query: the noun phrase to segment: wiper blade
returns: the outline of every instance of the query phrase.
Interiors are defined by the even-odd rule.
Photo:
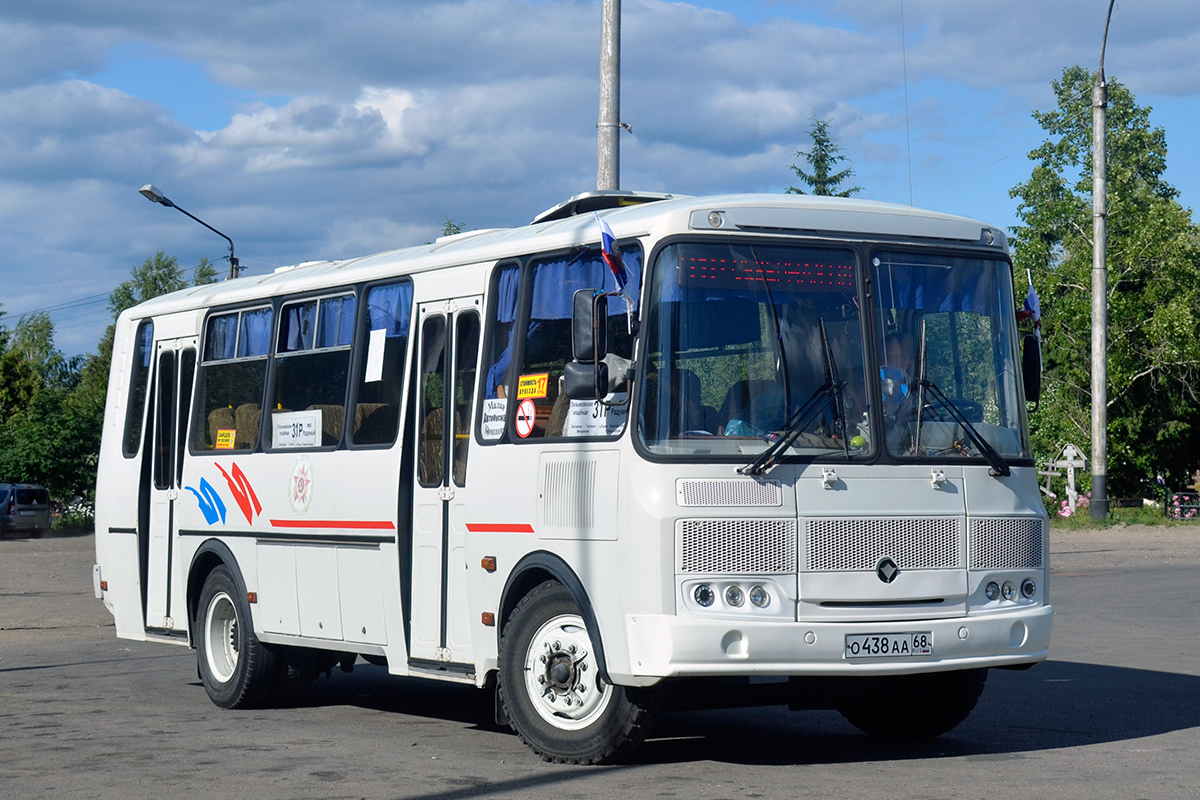
[[[975,427],[937,385],[925,377],[920,382],[921,388],[929,393],[950,415],[961,427],[978,450],[991,467],[990,474],[994,476],[1009,477],[1011,470],[1007,462],[1003,457],[979,432]],[[917,434],[919,442],[920,432],[918,428]]]
[[[775,442],[756,457],[751,463],[739,468],[738,473],[745,475],[756,475],[764,473],[776,463],[778,456],[792,446],[819,410],[839,396],[846,383],[842,381],[838,383],[827,382],[820,387],[793,413],[780,431],[779,437]]]

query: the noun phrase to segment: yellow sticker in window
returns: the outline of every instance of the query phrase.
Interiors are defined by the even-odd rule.
[[[215,449],[227,449],[231,450],[235,448],[236,429],[218,429],[216,438]]]
[[[517,397],[519,400],[528,398],[533,399],[543,398],[547,397],[549,373],[541,373],[543,374],[523,375],[519,377]]]

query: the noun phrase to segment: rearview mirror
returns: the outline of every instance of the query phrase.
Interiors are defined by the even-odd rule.
[[[591,289],[583,289],[575,292],[573,296],[572,317],[572,349],[574,361],[592,364],[602,360],[607,353],[607,296]]]
[[[1036,334],[1028,334],[1023,337],[1022,371],[1026,401],[1035,403],[1035,409],[1040,399],[1042,364],[1040,340]]]

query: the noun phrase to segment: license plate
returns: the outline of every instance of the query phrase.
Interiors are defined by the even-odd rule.
[[[30,510],[23,510],[19,512],[19,516],[35,516],[37,512]]]
[[[845,636],[845,658],[861,658],[928,656],[933,655],[933,638],[931,632],[907,632],[888,634],[854,634]]]

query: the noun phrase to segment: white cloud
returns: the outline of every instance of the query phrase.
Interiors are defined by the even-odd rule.
[[[471,227],[525,224],[535,213],[595,184],[599,8],[598,0],[364,0],[349,6],[328,0],[163,2],[156,0],[46,0],[0,7],[0,247],[0,277],[21,287],[2,297],[7,311],[22,311],[108,290],[157,249],[177,254],[185,266],[225,255],[225,242],[181,215],[138,198],[136,187],[154,181],[176,202],[232,236],[245,263],[258,270],[314,258],[341,258],[432,239],[448,216]],[[783,190],[813,114],[826,119],[869,195],[908,200],[900,15],[868,0],[756,3],[754,25],[731,13],[663,0],[624,0],[622,117],[635,131],[622,137],[623,186],[686,193]],[[1005,223],[1013,208],[1006,188],[1022,178],[1019,149],[1036,132],[1028,110],[1051,103],[1049,84],[1069,64],[1096,61],[1104,11],[1093,2],[905,0],[914,184],[937,207]],[[1109,42],[1108,71],[1136,91],[1184,97],[1200,91],[1200,10],[1191,3],[1166,0],[1155,5],[1118,8]],[[192,131],[132,88],[98,86],[94,79],[114,54],[131,48],[201,64],[213,81],[252,98],[211,131]],[[59,342],[77,352],[91,348],[99,327],[66,328]]]

